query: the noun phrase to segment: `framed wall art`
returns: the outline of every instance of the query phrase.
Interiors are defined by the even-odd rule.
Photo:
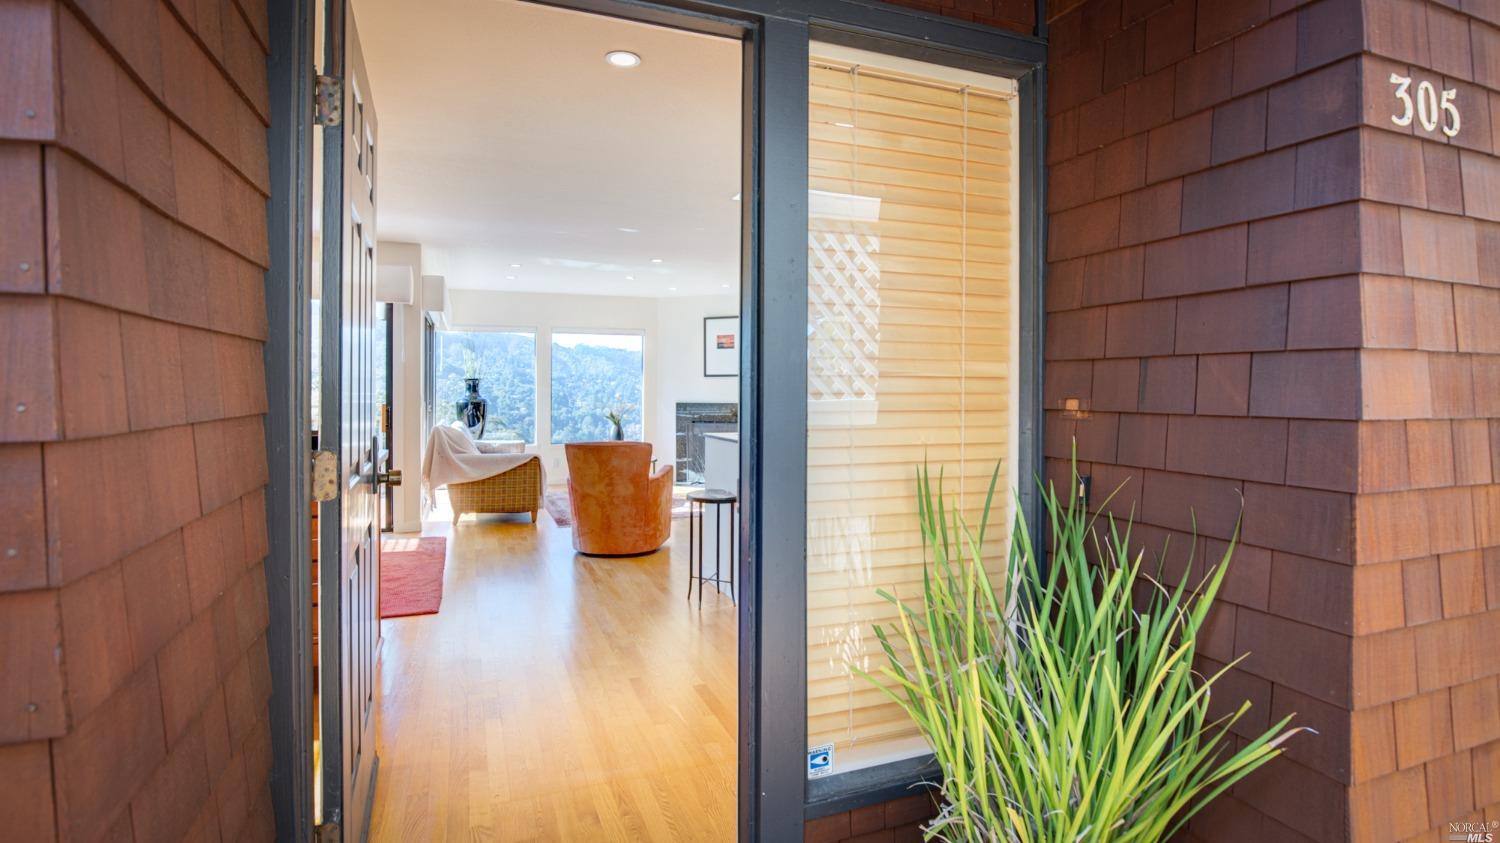
[[[738,316],[704,317],[704,377],[734,377],[739,375],[740,347],[740,320]]]

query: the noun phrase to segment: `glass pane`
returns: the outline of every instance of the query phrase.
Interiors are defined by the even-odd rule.
[[[311,188],[310,220],[311,228],[308,315],[309,402],[310,447],[320,448],[322,384],[321,352],[322,318],[320,303],[322,284],[322,194],[324,146],[324,128],[314,127],[309,129],[312,151],[308,183]],[[314,690],[311,712],[314,726],[313,753],[314,780],[313,784],[314,824],[323,823],[324,759],[322,751],[321,681],[337,681],[337,671],[319,673],[316,643],[321,637],[322,612],[316,609],[320,587],[313,573],[312,591],[314,628],[312,640],[302,642],[314,652],[309,680]],[[313,63],[320,74],[325,60],[327,17],[331,12],[326,2],[316,2]],[[320,530],[318,521],[314,520],[312,526],[313,567],[316,572],[316,548]]]
[[[555,444],[616,439],[611,413],[620,417],[621,434],[625,440],[643,441],[641,406],[643,402],[643,337],[637,334],[555,333],[552,338],[551,357],[551,441]]]
[[[1013,467],[1015,325],[1014,186],[1015,147],[1011,127],[1014,84],[1009,80],[814,43],[810,71],[809,177],[808,514],[807,528],[809,776],[837,774],[930,752],[904,711],[859,671],[877,675],[888,660],[872,630],[892,624],[898,615],[881,590],[920,607],[924,554],[917,520],[916,471],[925,462],[942,475],[949,502],[977,524],[997,460]],[[986,567],[1003,570],[1004,538],[986,547]],[[1008,527],[1007,494],[1000,492],[990,523]]]
[[[391,305],[378,302],[375,306],[376,320],[374,330],[374,348],[373,352],[374,374],[374,403],[377,407],[376,426],[380,449],[389,448],[385,431],[377,408],[389,406],[388,388],[390,375],[388,370],[389,356],[389,318]]]
[[[475,391],[486,403],[486,417],[480,438],[493,441],[518,440],[531,444],[536,442],[536,338],[533,332],[511,331],[481,331],[467,332],[439,331],[435,333],[436,345],[433,367],[435,423],[447,424],[459,419],[458,405],[469,401],[471,380]]]
[[[322,372],[321,367],[322,317],[320,299],[312,297],[309,301],[308,319],[310,375],[309,422],[310,430],[316,433],[321,427]],[[321,283],[321,253],[316,251],[312,263],[312,281],[313,289],[317,289],[317,284]]]
[[[427,430],[436,423],[435,388],[435,367],[436,331],[430,318],[424,315],[423,334],[423,358],[424,362],[423,383],[423,406],[422,429]]]

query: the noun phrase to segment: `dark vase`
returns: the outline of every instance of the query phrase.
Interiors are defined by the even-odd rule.
[[[480,395],[479,390],[480,379],[476,378],[466,378],[464,382],[467,394],[456,403],[457,418],[463,422],[472,436],[476,439],[482,439],[487,418],[487,400]]]
[[[621,423],[617,422],[613,422],[613,439],[616,441],[623,441],[624,439],[623,431]]]

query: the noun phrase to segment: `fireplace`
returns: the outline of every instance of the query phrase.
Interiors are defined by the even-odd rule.
[[[734,431],[738,429],[738,405],[734,403],[677,403],[676,408],[676,482],[686,484],[702,484],[704,475],[704,434],[709,432]]]

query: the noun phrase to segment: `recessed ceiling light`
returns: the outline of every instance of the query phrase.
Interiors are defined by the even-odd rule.
[[[741,201],[741,193],[737,192],[732,198],[732,201]]]
[[[615,67],[628,68],[638,66],[641,62],[641,57],[634,52],[619,50],[607,52],[605,57],[607,62]]]
[[[659,264],[664,261],[660,258],[653,258],[649,261],[654,264]]]
[[[731,286],[728,284],[721,284],[721,288],[727,289]]]
[[[511,281],[516,280],[516,276],[512,275],[507,275],[506,277],[505,275],[505,280]]]
[[[634,276],[630,275],[626,275],[628,276],[625,276],[625,280],[629,281],[633,281],[635,280]]]
[[[522,265],[518,263],[512,263],[509,267],[516,269],[521,268]]]
[[[668,291],[675,291],[678,289],[675,287],[670,287],[669,286]]]
[[[617,230],[621,232],[628,233],[638,233],[640,229],[629,227],[619,227]]]

